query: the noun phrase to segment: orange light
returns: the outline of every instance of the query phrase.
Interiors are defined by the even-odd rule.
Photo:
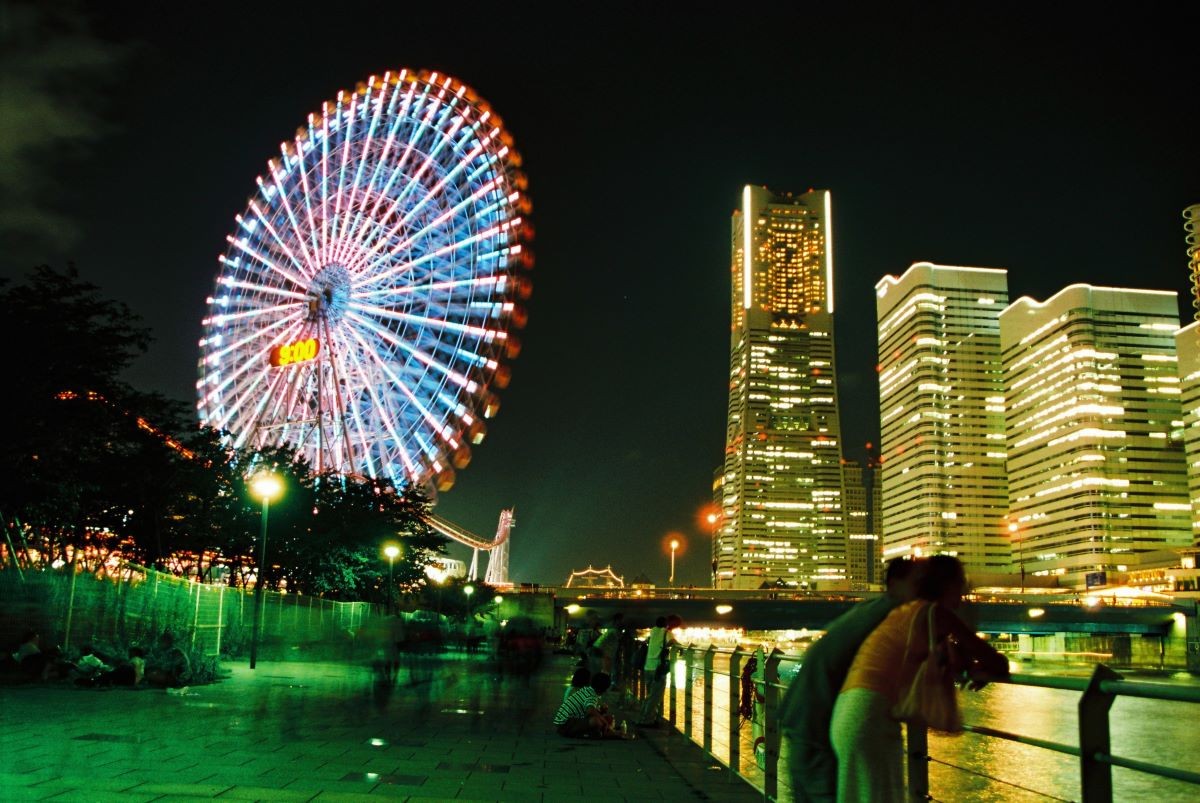
[[[313,360],[320,353],[320,341],[317,337],[303,340],[288,344],[282,344],[273,348],[270,353],[270,364],[274,367],[280,367],[299,362]]]

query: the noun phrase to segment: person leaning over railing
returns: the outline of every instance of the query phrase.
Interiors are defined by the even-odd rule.
[[[885,579],[887,591],[885,595],[860,603],[829,624],[825,634],[806,651],[800,670],[787,689],[780,708],[780,725],[789,746],[788,766],[794,798],[797,803],[831,803],[836,799],[837,779],[837,764],[830,738],[830,724],[835,700],[860,645],[894,608],[914,598],[918,560],[894,559],[887,564]]]
[[[1002,678],[1008,677],[1008,660],[971,631],[955,613],[967,584],[962,564],[952,556],[940,555],[927,558],[917,583],[917,599],[896,607],[864,641],[854,658],[833,710],[830,735],[837,761],[837,803],[898,803],[907,799],[903,784],[903,748],[896,708],[902,697],[911,702],[914,690],[926,692],[928,698],[954,706],[954,678],[964,672],[977,679],[987,676]],[[915,689],[914,678],[932,678],[932,682]],[[930,668],[925,661],[945,656],[945,662]],[[972,688],[982,687],[981,679]]]

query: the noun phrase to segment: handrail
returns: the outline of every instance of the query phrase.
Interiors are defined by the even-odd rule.
[[[1016,674],[990,682],[1079,692],[1079,746],[1017,734],[986,726],[966,724],[963,730],[981,737],[1001,739],[1073,756],[1080,760],[1082,800],[1086,803],[1109,803],[1113,800],[1111,767],[1119,767],[1200,786],[1200,773],[1113,755],[1109,747],[1109,709],[1117,696],[1200,704],[1200,689],[1125,679],[1104,665],[1098,665],[1090,678]],[[778,681],[779,663],[797,659],[775,650],[762,656],[764,665],[754,683],[761,708],[761,739],[764,743],[760,780],[742,773],[738,745],[737,689],[743,659],[751,656],[743,649],[675,647],[670,658],[673,666],[681,659],[685,662],[683,732],[693,738],[692,708],[702,711],[702,749],[715,760],[723,763],[734,773],[761,789],[766,799],[776,799],[779,767],[779,717],[777,709],[787,685]],[[928,762],[935,760],[928,754],[924,727],[907,725],[909,748],[909,792],[923,798],[928,794]],[[728,676],[728,761],[713,752],[713,724],[717,721],[713,706],[714,676]],[[673,727],[680,721],[676,711],[677,673],[670,671],[668,688],[670,720]],[[724,672],[713,668],[715,655],[728,655],[730,671]]]

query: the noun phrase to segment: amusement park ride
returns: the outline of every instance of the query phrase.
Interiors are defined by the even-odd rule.
[[[521,302],[530,296],[530,206],[520,159],[498,116],[467,85],[442,74],[402,70],[377,76],[323,104],[269,162],[227,242],[203,324],[197,407],[201,423],[230,433],[232,446],[288,444],[319,470],[424,486],[434,493],[448,490],[487,432],[484,422],[499,409],[495,390],[506,388],[520,344],[512,332],[526,323]],[[479,550],[490,552],[487,583],[505,584],[512,510],[503,510],[495,536],[489,540],[433,515],[429,523],[442,534],[475,549],[470,576],[476,576]]]

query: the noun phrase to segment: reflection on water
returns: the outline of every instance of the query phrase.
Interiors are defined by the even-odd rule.
[[[930,791],[935,800],[947,801],[1035,801],[1080,799],[1079,758],[1048,750],[968,733],[957,736],[930,734]],[[1186,703],[1118,697],[1110,712],[1111,745],[1114,755],[1194,772],[1200,741],[1200,730],[1196,726],[1200,707]],[[966,723],[1073,746],[1078,744],[1078,692],[1000,684],[994,684],[977,693],[963,692],[960,696]],[[1189,802],[1200,799],[1200,791],[1193,785],[1114,767],[1114,800],[1121,801]],[[728,679],[719,673],[714,679],[713,752],[722,761],[728,761],[729,708]],[[763,775],[754,763],[751,724],[736,725],[741,757],[737,770],[761,788]],[[696,665],[693,686],[692,736],[698,743],[703,741],[704,719],[701,667]],[[780,801],[792,800],[787,784],[786,742],[780,758]],[[1151,681],[1200,687],[1200,680],[1183,674]],[[684,695],[681,688],[677,697],[679,727],[683,726]],[[719,654],[713,668],[718,673],[727,672],[727,664]],[[1061,669],[1046,674],[1087,674],[1080,670]]]

